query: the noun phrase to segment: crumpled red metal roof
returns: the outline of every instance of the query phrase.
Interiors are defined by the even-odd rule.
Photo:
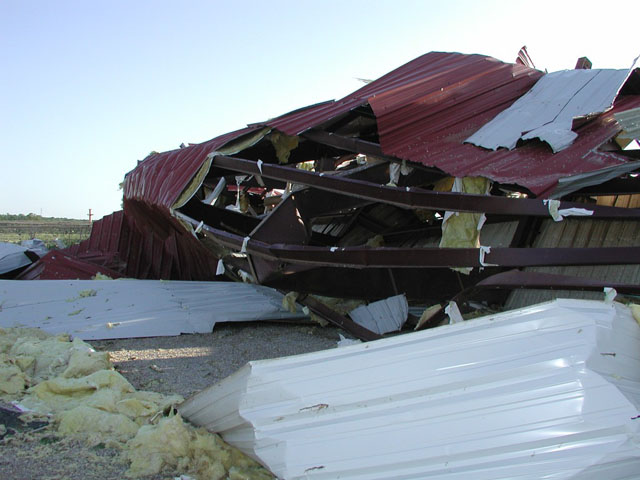
[[[225,134],[199,144],[194,144],[183,148],[161,153],[152,154],[139,163],[137,167],[127,174],[124,186],[124,199],[140,201],[153,206],[169,209],[179,197],[206,160],[208,155],[229,142],[257,129],[256,125]]]
[[[511,151],[490,151],[463,143],[465,139],[510,105],[533,86],[544,73],[521,65],[504,63],[487,56],[432,52],[415,59],[336,102],[326,103],[299,110],[263,123],[293,136],[318,126],[355,108],[368,103],[376,116],[381,149],[385,154],[439,168],[452,176],[484,176],[505,184],[519,184],[539,196],[550,196],[561,178],[624,164],[625,160],[612,153],[598,152],[597,148],[620,130],[613,120],[612,113],[639,106],[638,98],[620,98],[614,110],[577,129],[579,137],[571,148],[554,155],[547,145],[540,143],[530,143]]]
[[[99,273],[114,278],[121,278],[121,274],[103,266],[83,260],[62,251],[51,251],[22,272],[16,279],[19,280],[69,280],[73,279],[90,280]]]
[[[550,196],[561,178],[625,164],[625,160],[612,153],[598,152],[597,148],[619,130],[610,112],[578,129],[579,137],[571,148],[554,155],[546,144],[530,143],[511,151],[490,151],[462,142],[468,137],[529,90],[544,73],[523,65],[504,63],[488,56],[438,52],[431,52],[411,61],[339,100],[317,104],[215,138],[206,142],[180,149],[149,156],[126,176],[124,200],[134,200],[169,209],[201,167],[209,154],[226,143],[265,125],[291,135],[297,135],[368,103],[376,116],[381,148],[384,154],[436,167],[453,176],[484,176],[501,183],[522,185],[538,196]],[[640,105],[635,99],[623,98],[614,111],[620,111]]]
[[[546,197],[551,195],[557,187],[559,179],[621,165],[629,162],[614,153],[598,151],[598,147],[613,137],[621,130],[613,117],[614,113],[640,106],[640,96],[620,98],[612,110],[585,124],[575,130],[578,134],[576,141],[568,148],[554,155],[549,146],[540,142],[532,142],[521,146],[511,151],[504,149],[490,151],[468,144],[462,143],[467,131],[446,131],[425,141],[423,137],[418,137],[403,144],[396,144],[394,149],[382,144],[384,153],[398,157],[410,159],[428,165],[435,166],[455,177],[474,176],[484,176],[503,184],[517,184],[527,188],[539,197]]]

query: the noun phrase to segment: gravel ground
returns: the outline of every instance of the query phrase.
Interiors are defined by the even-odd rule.
[[[165,337],[96,341],[90,342],[96,350],[109,352],[115,368],[129,380],[136,389],[150,390],[166,394],[179,394],[186,398],[228,376],[249,361],[287,356],[336,347],[339,329],[309,325],[252,322],[221,324],[216,325],[213,333]],[[19,434],[0,443],[0,479],[68,479],[72,480],[121,479],[128,467],[120,458],[118,450],[101,444],[92,446],[73,440],[59,438],[46,428],[37,432]],[[169,472],[168,474],[143,478],[147,480],[172,479],[181,472]]]
[[[333,348],[338,340],[338,329],[311,325],[302,325],[252,322],[217,324],[213,333],[151,338],[96,341],[90,342],[96,350],[109,352],[111,360],[117,370],[129,380],[136,389],[150,390],[166,394],[178,394],[186,398],[230,375],[249,361],[274,358]]]

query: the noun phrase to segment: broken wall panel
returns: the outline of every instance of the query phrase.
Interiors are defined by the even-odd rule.
[[[544,221],[533,246],[537,248],[563,248],[567,246],[591,248],[606,247],[634,247],[640,250],[640,222],[632,221],[576,220],[572,219],[567,219],[561,222]],[[618,265],[563,266],[529,267],[525,271],[590,278],[603,282],[640,285],[640,264],[626,263],[623,256]],[[567,298],[600,299],[602,294],[593,292],[581,292],[562,290],[550,291],[525,289],[512,292],[505,306],[507,308],[519,308],[555,298],[563,297]]]
[[[87,240],[61,251],[59,255],[51,254],[37,262],[19,278],[26,279],[88,279],[99,272],[112,277],[124,277],[144,279],[207,280],[215,280],[215,268],[218,260],[208,249],[204,248],[194,236],[173,218],[164,216],[153,211],[146,213],[144,209],[138,207],[135,214],[118,211],[93,223],[91,234]]]
[[[172,208],[175,203],[196,174],[204,165],[210,153],[220,148],[226,144],[243,136],[254,132],[259,129],[255,127],[238,130],[215,138],[209,141],[162,153],[153,152],[146,158],[140,162],[136,168],[126,175],[124,185],[124,199],[129,200],[135,200],[168,210]]]
[[[349,312],[349,315],[354,322],[372,331],[381,335],[387,333],[401,330],[408,317],[408,311],[409,307],[407,301],[406,296],[402,294],[365,305],[360,306]]]

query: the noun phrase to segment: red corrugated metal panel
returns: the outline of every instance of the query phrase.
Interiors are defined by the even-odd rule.
[[[412,118],[402,117],[403,110],[412,115],[421,114],[423,108],[430,107],[433,114],[443,109],[434,104],[446,99],[445,109],[467,97],[485,96],[471,106],[479,108],[484,100],[493,109],[502,110],[532,86],[543,73],[521,65],[507,64],[487,56],[437,52],[431,52],[415,59],[372,82],[340,100],[317,105],[290,113],[263,123],[291,135],[296,135],[360,106],[382,98],[377,104],[381,108],[377,115],[395,111],[400,120],[398,127],[416,133]],[[477,109],[466,112],[466,117],[481,113]]]
[[[169,209],[177,199],[203,164],[209,154],[229,142],[258,128],[257,126],[243,129],[220,136],[206,142],[167,152],[150,155],[127,175],[124,190],[124,199],[141,201],[153,205]]]
[[[21,273],[16,279],[23,280],[65,280],[72,279],[89,280],[99,273],[106,275],[112,278],[120,278],[122,275],[118,272],[97,264],[85,261],[60,251],[51,251],[37,262]]]
[[[172,217],[164,214],[157,210],[138,206],[135,210],[135,218],[128,218],[128,212],[125,216],[126,234],[121,236],[119,250],[121,259],[125,264],[127,276],[135,278],[189,280],[215,280],[215,275],[217,260],[210,252],[201,245],[199,241]],[[159,223],[164,223],[162,231],[156,228]],[[193,260],[188,263],[183,262],[184,257]]]
[[[90,252],[108,252],[113,253],[118,252],[119,240],[124,216],[124,212],[121,210],[106,216],[99,220],[93,222],[90,238],[76,245],[69,247],[66,251],[74,255],[81,255]]]
[[[63,251],[51,252],[55,256],[39,260],[20,279],[61,279],[90,278],[98,271],[107,274],[143,279],[208,280],[215,280],[217,259],[173,218],[158,211],[137,207],[135,219],[130,218],[121,210],[94,222],[90,238]]]

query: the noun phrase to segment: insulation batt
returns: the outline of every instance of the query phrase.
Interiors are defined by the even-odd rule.
[[[120,374],[113,369],[107,352],[95,352],[90,345],[77,338],[72,341],[68,335],[51,336],[37,329],[0,328],[0,399],[14,403],[36,415],[52,419],[58,435],[80,437],[92,444],[107,443],[121,449],[123,457],[132,463],[126,477],[133,478],[167,472],[178,472],[199,479],[263,480],[274,477],[256,462],[222,441],[218,436],[184,423],[179,415],[172,414],[174,406],[184,400],[179,396],[147,391],[138,391]]]

